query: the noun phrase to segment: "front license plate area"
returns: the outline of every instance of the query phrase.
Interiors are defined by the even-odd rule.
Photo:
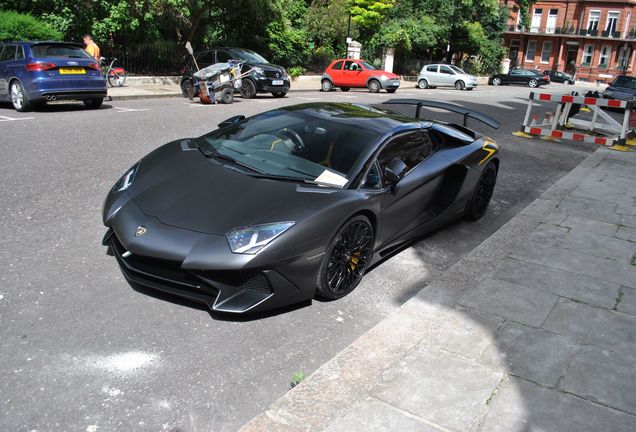
[[[275,86],[280,86],[284,84],[283,80],[272,80],[272,85]]]
[[[85,74],[86,72],[84,68],[60,68],[59,71],[60,74]]]

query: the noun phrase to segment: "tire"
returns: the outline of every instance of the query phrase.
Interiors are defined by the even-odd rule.
[[[370,93],[376,93],[380,92],[381,88],[382,88],[380,82],[374,79],[373,79],[368,82],[367,87]]]
[[[472,88],[466,88],[466,90],[470,91],[474,90],[475,87],[470,87]]]
[[[347,92],[351,89],[348,87],[340,87],[340,90],[343,92]]]
[[[421,89],[425,89],[429,88],[429,85],[427,80],[425,79],[420,79],[418,82],[417,87]]]
[[[328,300],[333,300],[343,297],[352,291],[359,283],[368,267],[373,254],[374,234],[369,219],[362,215],[358,215],[345,222],[335,235],[329,244],[319,271],[317,289],[319,296]]]
[[[251,99],[255,97],[257,93],[256,87],[254,83],[251,79],[243,79],[242,82],[242,86],[240,92],[243,98],[247,99]]]
[[[108,80],[109,84],[113,87],[122,87],[124,84],[126,80],[126,74],[124,73],[119,73],[112,71],[112,76],[110,72],[108,75]]]
[[[465,218],[469,220],[475,221],[481,218],[485,213],[491,200],[496,182],[498,169],[494,161],[490,161],[483,169],[470,201],[466,208]]]
[[[530,81],[529,79],[528,85],[529,87],[534,88],[538,86],[538,81],[535,79],[531,79]]]
[[[321,83],[321,91],[326,92],[330,92],[333,88],[333,84],[330,80],[326,79],[323,79]]]
[[[195,96],[194,91],[194,85],[191,79],[186,79],[182,81],[180,85],[183,97],[187,98],[191,100]]]
[[[10,85],[10,96],[12,105],[15,110],[19,112],[25,112],[30,110],[32,106],[25,93],[22,85],[19,81],[15,80]]]
[[[287,92],[272,92],[273,97],[277,98],[281,98],[285,97],[286,93]]]
[[[572,84],[571,83],[570,81],[566,79],[563,83],[566,85]]]
[[[387,89],[387,93],[388,93],[392,94],[396,92],[397,89]]]
[[[497,86],[501,85],[501,79],[497,77],[496,77],[494,78],[493,78],[491,82],[493,84],[491,85]]]
[[[459,80],[456,82],[455,83],[455,89],[458,90],[464,90],[465,86],[465,83],[463,81]]]
[[[103,100],[103,98],[96,98],[92,99],[88,99],[82,101],[87,108],[92,109],[96,109],[102,106]]]
[[[234,96],[233,93],[233,89],[229,88],[223,89],[223,90],[221,94],[220,101],[223,104],[231,104],[233,101]]]

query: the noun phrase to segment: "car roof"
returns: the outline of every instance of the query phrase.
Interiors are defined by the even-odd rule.
[[[404,129],[404,126],[410,125],[414,128],[421,128],[422,123],[415,119],[379,106],[354,103],[343,103],[315,102],[281,107],[276,110],[283,111],[297,112],[304,116],[318,118],[327,119],[334,122],[347,125],[356,128],[360,128],[377,133],[381,135],[396,129]]]

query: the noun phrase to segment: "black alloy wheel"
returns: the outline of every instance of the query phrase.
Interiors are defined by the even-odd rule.
[[[365,273],[372,258],[374,237],[373,229],[367,217],[360,215],[351,219],[344,224],[331,241],[320,269],[318,280],[318,291],[321,297],[331,300],[343,297],[352,291],[358,284]]]
[[[483,170],[470,202],[467,207],[466,218],[473,221],[481,218],[485,213],[488,207],[493,194],[497,178],[497,167],[495,163],[491,161]]]
[[[257,92],[256,87],[253,81],[250,79],[246,78],[242,80],[242,85],[240,93],[241,93],[242,97],[246,99],[250,99],[256,96]]]

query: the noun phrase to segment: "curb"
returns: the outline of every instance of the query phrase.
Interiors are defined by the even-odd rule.
[[[561,201],[569,195],[611,151],[601,146],[574,169],[556,182],[534,201],[500,228],[492,235],[387,317],[319,368],[305,380],[273,403],[270,408],[255,417],[241,428],[240,432],[273,431],[322,431],[335,420],[347,414],[367,393],[381,377],[383,372],[399,362],[433,329],[440,325],[449,309],[467,292],[489,276],[493,275],[505,257],[552,212],[556,209]]]

